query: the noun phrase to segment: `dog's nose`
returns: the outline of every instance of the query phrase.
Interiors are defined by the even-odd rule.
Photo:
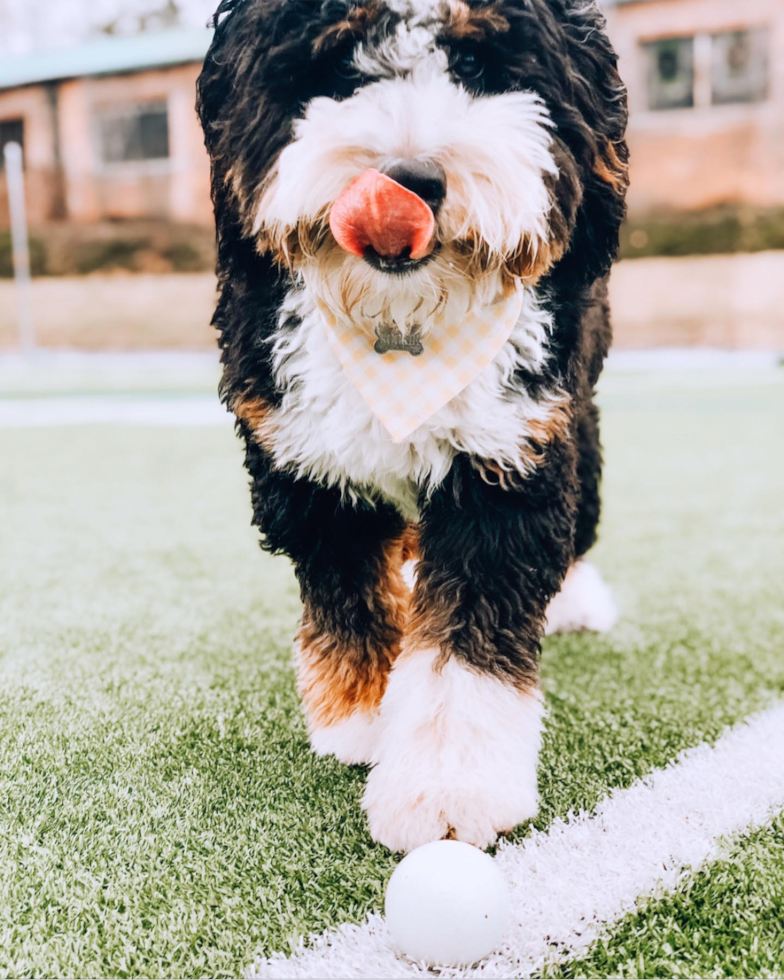
[[[345,189],[335,201],[330,216],[330,227],[338,244],[345,250],[388,272],[404,272],[431,254],[435,246],[435,217],[431,206],[417,194],[393,178],[374,169],[369,169]]]
[[[403,159],[385,168],[381,172],[404,187],[411,191],[427,203],[436,217],[445,199],[447,190],[447,178],[445,170],[440,163],[431,160]]]

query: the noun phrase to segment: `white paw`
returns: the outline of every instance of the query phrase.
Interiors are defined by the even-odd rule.
[[[351,765],[375,762],[376,753],[380,732],[380,714],[378,710],[368,712],[358,711],[342,720],[326,726],[310,725],[310,742],[315,753],[320,756],[332,755],[342,763]]]
[[[580,559],[571,567],[564,581],[560,592],[552,600],[547,611],[546,635],[569,632],[607,632],[615,625],[618,615],[611,591],[594,565]]]
[[[536,815],[538,804],[536,767],[541,738],[542,702],[537,691],[522,693],[497,678],[473,672],[452,659],[439,671],[432,669],[437,653],[433,650],[403,655],[394,668],[382,707],[382,730],[377,752],[378,763],[370,774],[363,800],[373,838],[393,850],[406,852],[448,835],[485,849],[501,834]]]
[[[448,837],[485,849],[495,842],[499,835],[536,816],[538,809],[538,794],[527,773],[510,770],[503,782],[494,782],[491,778],[477,779],[475,774],[466,772],[465,778],[456,785],[439,778],[435,773],[423,775],[419,782],[416,778],[400,779],[400,773],[390,772],[382,764],[371,772],[363,804],[367,812],[370,832],[373,839],[393,851],[407,853],[425,844]]]

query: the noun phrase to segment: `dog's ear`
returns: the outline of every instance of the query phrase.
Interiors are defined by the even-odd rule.
[[[254,227],[258,191],[274,168],[278,157],[292,139],[294,125],[303,107],[316,95],[327,94],[354,82],[336,75],[342,49],[333,36],[337,34],[343,47],[357,25],[338,16],[350,8],[347,0],[223,0],[214,19],[215,35],[199,80],[197,105],[212,166],[212,191],[218,231],[220,266],[252,260],[257,244]]]
[[[566,110],[569,117],[558,124],[572,130],[571,149],[579,169],[583,191],[569,248],[562,262],[571,274],[585,282],[590,282],[608,272],[617,252],[619,229],[625,215],[625,200],[628,187],[628,150],[625,138],[628,115],[626,90],[618,73],[616,54],[607,35],[605,20],[597,5],[580,0],[566,0],[564,29],[568,53],[569,69],[568,85],[572,105]]]
[[[197,84],[197,108],[211,165],[211,189],[216,221],[219,275],[223,278],[245,266],[249,272],[257,261],[255,246],[244,234],[236,191],[239,181],[237,165],[244,167],[244,154],[238,153],[245,136],[243,129],[253,121],[249,117],[250,104],[243,105],[246,74],[253,67],[248,63],[251,50],[258,67],[268,55],[269,44],[262,33],[251,49],[248,44],[256,17],[252,8],[262,6],[252,0],[222,0],[213,20],[215,33]],[[257,101],[263,102],[261,91]]]
[[[313,0],[222,0],[214,19],[215,34],[198,83],[197,109],[203,127],[212,170],[212,191],[218,238],[219,273],[237,275],[243,269],[252,276],[258,263],[257,244],[248,227],[255,192],[291,138],[293,117],[291,106],[297,104],[295,96],[281,99],[281,93],[295,92],[297,66],[306,63],[311,39],[303,25],[313,32]]]

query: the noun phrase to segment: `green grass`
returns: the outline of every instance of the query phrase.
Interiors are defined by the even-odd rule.
[[[298,613],[297,589],[288,564],[258,553],[240,451],[230,430],[95,428],[0,432],[0,896],[0,976],[240,976],[257,954],[289,949],[299,935],[376,910],[395,857],[370,842],[359,805],[365,772],[311,757],[295,693],[288,652]],[[609,637],[560,637],[547,641],[543,667],[550,714],[541,770],[544,805],[538,825],[597,800],[761,706],[784,690],[781,593],[784,472],[784,386],[777,376],[696,379],[617,375],[603,385],[607,458],[605,524],[596,559],[618,593],[624,620]],[[709,919],[717,903],[705,903],[700,960],[688,959],[668,936],[688,912],[676,895],[666,916],[648,910],[640,943],[632,932],[594,961],[651,976],[668,964],[696,975],[738,975],[757,960],[721,954],[733,935],[773,947],[773,924],[760,914],[745,933],[742,902]],[[725,867],[751,883],[762,852]],[[784,954],[770,955],[768,969],[784,976]]]
[[[640,913],[626,918],[608,937],[596,943],[589,956],[548,971],[547,978],[604,977],[642,978],[745,977],[782,977],[784,962],[784,817],[779,816],[770,825],[742,839],[722,858],[688,880],[672,894],[648,903]]]

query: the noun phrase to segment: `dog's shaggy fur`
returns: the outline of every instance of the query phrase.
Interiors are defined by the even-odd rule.
[[[482,846],[537,812],[536,764],[542,719],[536,666],[551,599],[551,628],[605,628],[612,623],[612,605],[601,579],[582,559],[594,542],[599,514],[600,447],[593,392],[610,340],[606,279],[616,250],[627,185],[626,98],[600,12],[583,0],[223,0],[199,89],[199,107],[212,162],[221,294],[216,317],[224,363],[222,393],[246,441],[255,520],[265,549],[291,557],[301,584],[305,612],[296,645],[300,687],[315,751],[373,765],[364,801],[374,838],[403,851],[449,834]],[[436,309],[460,314],[519,282],[525,298],[519,323],[494,364],[402,443],[394,443],[351,385],[329,345],[319,310],[331,309],[369,330],[379,314],[405,331],[414,314],[425,323]],[[437,218],[435,247],[426,259],[385,267],[369,249],[364,257],[341,250],[329,229],[330,210],[343,189],[368,168],[403,175],[414,160],[446,178],[429,199]],[[427,188],[411,176],[408,186],[427,201]],[[412,589],[402,567],[416,559]]]

